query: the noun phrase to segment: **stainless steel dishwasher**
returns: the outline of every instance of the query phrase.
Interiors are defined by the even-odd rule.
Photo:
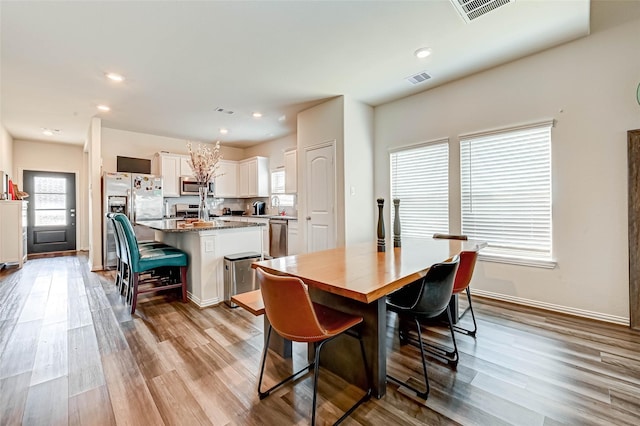
[[[287,256],[288,248],[288,240],[287,242],[288,234],[288,221],[285,219],[271,218],[269,222],[270,230],[270,255],[275,258]]]

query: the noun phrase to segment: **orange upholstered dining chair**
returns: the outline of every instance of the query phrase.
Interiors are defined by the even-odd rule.
[[[459,254],[460,262],[459,267],[455,279],[452,294],[455,295],[466,292],[468,302],[468,306],[465,310],[458,318],[462,318],[468,311],[471,311],[472,318],[474,327],[473,330],[467,329],[454,325],[454,329],[459,332],[475,337],[477,330],[477,325],[472,305],[471,294],[469,286],[472,278],[477,259],[478,253],[474,251],[463,251]],[[467,240],[467,235],[434,234],[432,238],[441,238],[452,239]]]
[[[315,426],[316,408],[320,352],[325,343],[342,334],[349,335],[359,340],[365,374],[367,378],[367,393],[339,418],[334,424],[338,424],[348,417],[357,407],[370,398],[372,391],[362,337],[356,326],[364,321],[362,317],[345,313],[311,301],[306,285],[298,278],[287,276],[276,276],[257,268],[256,274],[263,298],[265,313],[270,324],[268,330],[262,359],[258,390],[260,399],[267,397],[271,392],[306,370],[310,372],[313,367],[313,400],[311,420],[311,424]],[[284,338],[297,342],[312,343],[315,348],[315,356],[313,361],[302,369],[281,381],[266,391],[261,390],[263,377],[271,334],[273,330]]]

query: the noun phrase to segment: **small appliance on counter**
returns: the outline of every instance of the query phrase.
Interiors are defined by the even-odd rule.
[[[231,215],[231,209],[226,207],[222,209],[222,215]]]
[[[198,218],[198,204],[185,204],[179,203],[175,204],[176,216],[178,218]]]
[[[253,204],[253,215],[265,215],[265,202],[259,201],[255,201]]]

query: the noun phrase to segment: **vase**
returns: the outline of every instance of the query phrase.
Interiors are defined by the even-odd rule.
[[[377,252],[385,252],[385,232],[383,212],[384,199],[381,198],[377,199],[378,211],[378,215],[377,238]]]
[[[208,189],[208,185],[204,185],[199,187],[199,200],[198,215],[198,219],[204,221],[208,221],[209,215],[207,204]]]
[[[394,247],[401,247],[401,228],[399,211],[400,199],[396,198],[397,199],[393,199],[394,208],[395,212],[394,219],[394,235],[393,239],[394,243]]]

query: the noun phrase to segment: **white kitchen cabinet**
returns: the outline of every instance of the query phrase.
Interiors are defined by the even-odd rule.
[[[243,198],[260,197],[269,197],[269,181],[268,158],[264,157],[253,157],[239,162],[239,178],[238,195]]]
[[[263,232],[263,253],[268,256],[270,252],[269,239],[270,241],[269,219],[265,218],[248,217],[246,222],[252,222],[261,223],[266,226],[261,227]]]
[[[288,246],[287,255],[295,255],[299,253],[298,234],[298,220],[288,220],[287,242]]]
[[[248,172],[249,166],[248,162],[239,162],[238,181],[238,197],[247,197],[249,192],[249,187],[248,178],[249,180]]]
[[[180,172],[179,177],[182,176],[187,176],[192,177],[193,175],[193,171],[190,165],[189,164],[190,156],[186,155],[188,156],[180,156]]]
[[[297,150],[291,150],[285,152],[284,156],[285,178],[285,193],[289,194],[293,194],[297,192]]]
[[[234,198],[238,197],[238,164],[236,161],[220,160],[218,172],[220,175],[215,178],[215,197],[221,197]]]
[[[21,268],[26,260],[27,254],[27,201],[0,201],[0,264],[17,264]]]
[[[156,153],[154,157],[152,173],[163,178],[163,197],[180,197],[180,190],[179,179],[181,171],[181,160],[182,156],[176,154],[164,153]]]

